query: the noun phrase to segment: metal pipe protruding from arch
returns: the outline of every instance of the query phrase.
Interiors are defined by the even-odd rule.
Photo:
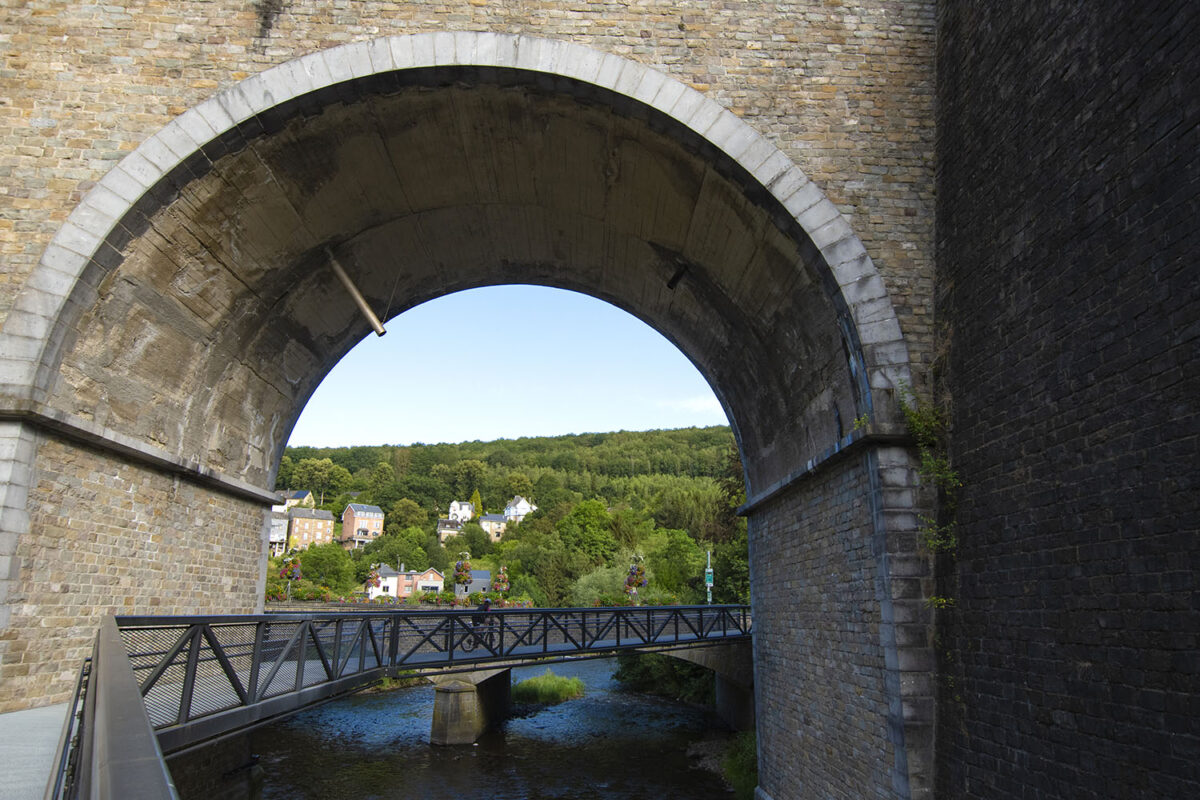
[[[330,249],[326,247],[332,269],[345,287],[376,334],[381,337],[387,332],[381,322],[369,306],[361,293],[341,265]]]

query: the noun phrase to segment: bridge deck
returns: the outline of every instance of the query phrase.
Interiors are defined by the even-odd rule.
[[[706,645],[750,636],[749,610],[735,605],[637,608],[503,610],[490,612],[485,620],[473,611],[372,611],[319,615],[269,615],[234,617],[118,617],[117,623],[151,722],[164,752],[173,752],[242,728],[260,725],[312,704],[358,690],[382,677],[408,671],[442,672],[635,649]]]

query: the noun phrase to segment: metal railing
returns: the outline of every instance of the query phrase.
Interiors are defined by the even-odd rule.
[[[319,614],[285,614],[197,617],[117,617],[106,620],[99,633],[86,688],[77,749],[63,748],[59,773],[75,779],[52,778],[46,798],[87,797],[174,797],[174,791],[160,756],[281,718],[310,705],[356,691],[384,677],[410,671],[443,672],[535,660],[551,660],[634,649],[698,646],[747,638],[752,634],[750,614],[747,606],[695,606],[493,610],[482,616],[478,611],[390,610]],[[147,760],[159,766],[148,775],[137,772],[139,790],[133,795],[109,792],[94,782],[98,773],[136,763],[144,772]],[[137,709],[123,718],[113,717],[113,696]],[[128,744],[139,749],[125,756],[112,752]],[[131,730],[111,730],[114,724],[129,725]]]

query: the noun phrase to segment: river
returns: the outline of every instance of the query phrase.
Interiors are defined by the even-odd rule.
[[[719,775],[701,766],[703,752],[720,752],[729,735],[706,709],[628,691],[612,678],[616,660],[602,659],[554,664],[554,673],[583,679],[586,696],[553,706],[526,709],[472,745],[441,747],[428,744],[434,692],[429,686],[358,695],[313,709],[252,733],[251,746],[265,774],[264,799],[361,800],[404,797],[426,800],[579,800],[653,797],[682,800],[727,800],[733,796]],[[514,682],[545,672],[545,665],[513,669]]]

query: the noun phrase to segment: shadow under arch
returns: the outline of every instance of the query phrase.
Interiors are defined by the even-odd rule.
[[[321,377],[369,330],[329,265],[341,262],[373,307],[396,313],[449,292],[501,283],[542,284],[591,294],[630,312],[673,341],[713,386],[733,425],[746,468],[752,529],[761,559],[790,526],[780,505],[800,482],[849,468],[861,473],[836,501],[854,509],[868,554],[857,577],[878,608],[867,622],[886,781],[902,795],[911,789],[909,753],[931,719],[902,716],[889,533],[910,533],[914,499],[884,494],[883,480],[910,491],[914,480],[902,447],[893,391],[910,378],[907,348],[885,288],[857,236],[826,197],[784,154],[728,110],[647,66],[565,42],[490,33],[437,33],[379,39],[317,52],[251,77],[181,115],[142,144],[101,179],[55,235],[5,323],[0,375],[4,416],[259,503],[266,501],[287,435]],[[763,565],[755,607],[772,609],[771,586],[788,582]],[[800,744],[767,738],[766,749],[784,758]]]

